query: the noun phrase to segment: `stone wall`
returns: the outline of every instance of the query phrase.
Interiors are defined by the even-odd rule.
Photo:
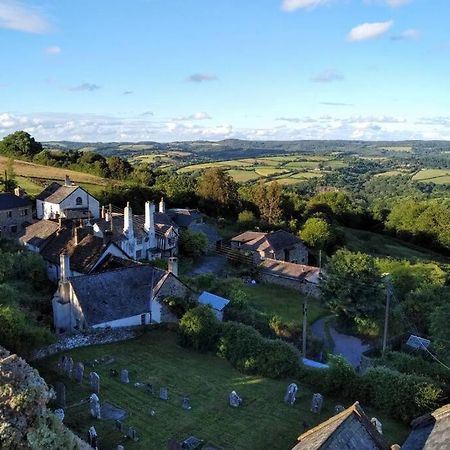
[[[32,208],[31,203],[29,206],[0,211],[0,235],[16,236],[20,236],[23,232],[22,224],[26,221],[31,222],[32,220]],[[12,227],[16,227],[15,231],[12,230]],[[11,217],[8,217],[8,214],[11,214]]]
[[[280,285],[286,287],[294,289],[306,295],[314,297],[318,297],[320,294],[319,285],[305,281],[301,281],[297,279],[286,277],[271,273],[267,271],[261,270],[258,277],[260,281],[267,283]]]

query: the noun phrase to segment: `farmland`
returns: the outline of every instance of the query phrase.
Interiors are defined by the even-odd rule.
[[[411,178],[414,180],[420,182],[429,182],[437,184],[450,184],[450,170],[440,169],[422,169]]]
[[[126,411],[125,427],[134,426],[139,435],[139,440],[135,442],[123,438],[115,428],[113,420],[94,421],[89,415],[89,404],[81,401],[91,394],[88,382],[88,368],[81,386],[60,375],[54,369],[58,356],[53,357],[37,365],[40,372],[48,382],[63,381],[67,387],[67,403],[65,423],[83,438],[91,425],[95,425],[99,436],[100,448],[111,449],[123,442],[128,450],[147,449],[165,449],[171,439],[184,439],[191,435],[201,438],[206,444],[220,449],[261,450],[269,448],[274,450],[291,448],[302,431],[302,423],[306,422],[310,427],[332,416],[334,405],[341,402],[337,399],[326,398],[321,415],[314,415],[309,411],[312,391],[297,381],[299,388],[297,402],[292,407],[282,403],[287,385],[293,380],[273,380],[257,376],[244,375],[235,370],[229,363],[212,355],[202,354],[182,348],[177,344],[175,334],[161,330],[151,330],[134,340],[100,346],[82,348],[68,352],[75,361],[92,361],[104,357],[114,358],[112,363],[95,365],[95,371],[101,376],[100,399]],[[407,427],[386,417],[371,409],[365,408],[370,418],[373,414],[382,421],[384,433],[388,440],[401,443],[407,432]],[[243,407],[236,409],[228,406],[227,396],[231,390],[236,390],[243,399]],[[109,376],[112,368],[119,371],[125,367],[129,370],[130,384],[122,384],[119,378]],[[146,393],[145,389],[133,386],[135,382],[151,383],[154,388],[154,394]],[[169,401],[160,400],[158,395],[161,385],[169,388]],[[193,408],[189,411],[183,410],[181,404],[183,396],[189,396]]]

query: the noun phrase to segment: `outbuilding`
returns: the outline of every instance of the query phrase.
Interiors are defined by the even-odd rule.
[[[203,291],[198,300],[200,304],[208,305],[212,308],[214,313],[219,321],[223,321],[223,315],[225,307],[229,304],[230,301],[224,298],[206,291]]]

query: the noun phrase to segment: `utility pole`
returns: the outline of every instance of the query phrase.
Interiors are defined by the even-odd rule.
[[[302,333],[303,331],[302,338],[302,354],[305,359],[306,357],[306,350],[307,330],[307,312],[308,308],[307,301],[307,296],[304,297],[303,308],[303,328]]]
[[[392,291],[392,287],[391,283],[390,274],[386,274],[384,275],[386,286],[386,303],[385,314],[384,329],[382,349],[382,356],[384,356],[386,351],[388,331],[389,319],[390,303]]]

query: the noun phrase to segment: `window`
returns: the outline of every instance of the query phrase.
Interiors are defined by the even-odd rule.
[[[28,209],[25,209],[21,210],[21,215],[24,216],[28,216]]]
[[[81,197],[77,197],[76,200],[76,204],[77,206],[82,205],[83,202]]]

